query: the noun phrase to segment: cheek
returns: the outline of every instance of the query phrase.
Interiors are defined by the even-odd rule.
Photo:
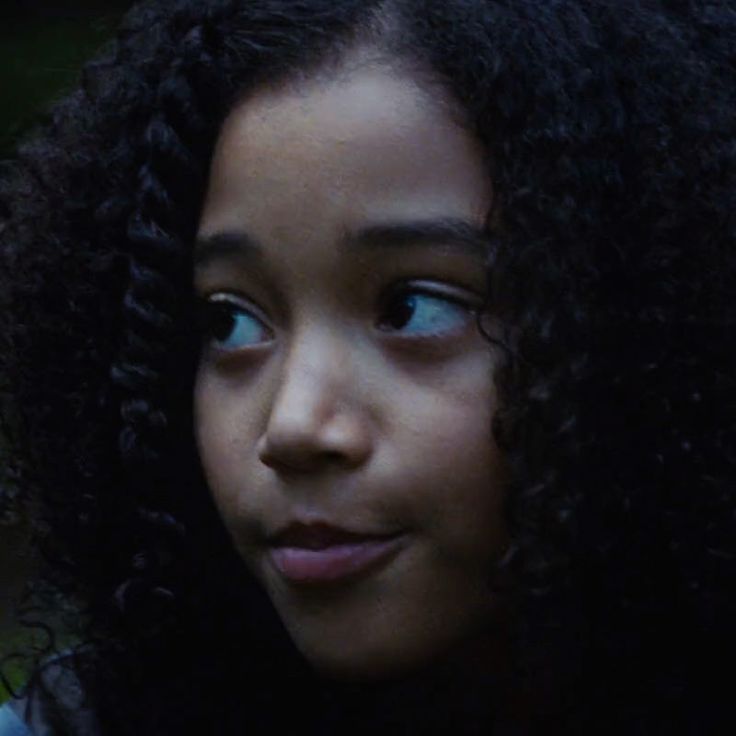
[[[201,463],[209,489],[224,521],[229,528],[239,513],[238,504],[242,499],[242,494],[238,494],[238,482],[243,476],[245,455],[238,451],[238,432],[242,432],[242,426],[237,421],[238,407],[212,379],[200,372],[196,380],[194,392],[194,429]]]
[[[432,521],[439,527],[438,535],[444,544],[444,550],[449,557],[457,558],[457,563],[472,568],[479,566],[484,569],[498,554],[506,542],[502,514],[504,476],[501,459],[492,440],[490,429],[490,415],[487,424],[484,416],[482,421],[466,424],[447,436],[444,443],[447,464],[434,470],[445,481],[437,488],[438,496],[435,500],[434,508],[441,511]]]
[[[410,512],[420,526],[437,540],[439,554],[463,564],[482,563],[494,558],[504,543],[502,510],[505,474],[503,459],[494,443],[491,426],[497,400],[487,358],[475,365],[465,366],[442,389],[414,397],[412,411],[408,407],[403,411],[401,441],[397,450],[401,457],[411,459],[403,464],[415,493],[404,501],[412,506]]]
[[[213,469],[220,469],[227,444],[227,433],[223,426],[223,412],[224,408],[217,399],[217,393],[209,382],[200,373],[197,377],[194,390],[194,431],[201,462],[208,480],[212,480],[211,476]]]

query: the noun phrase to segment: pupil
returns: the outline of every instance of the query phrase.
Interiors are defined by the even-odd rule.
[[[387,322],[390,327],[397,329],[404,327],[411,318],[415,310],[416,301],[416,297],[412,295],[405,295],[395,299],[389,313]]]
[[[227,307],[223,306],[218,306],[213,309],[211,324],[211,332],[214,338],[219,341],[224,341],[229,337],[233,330],[235,325],[235,320],[233,315]]]

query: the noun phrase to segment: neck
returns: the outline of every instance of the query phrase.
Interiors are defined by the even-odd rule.
[[[509,656],[508,638],[500,626],[490,626],[463,641],[450,652],[419,670],[378,682],[362,683],[347,683],[325,682],[325,690],[328,701],[325,711],[339,714],[335,720],[353,733],[356,726],[374,733],[381,728],[391,731],[417,734],[428,733],[457,732],[460,723],[462,734],[487,733],[509,701],[505,694],[508,688]]]

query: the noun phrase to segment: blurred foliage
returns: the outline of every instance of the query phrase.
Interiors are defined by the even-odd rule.
[[[111,38],[124,11],[133,4],[128,0],[0,0],[0,159],[11,158],[19,142],[39,123],[50,106],[76,85],[82,65]],[[13,610],[32,567],[28,553],[27,534],[22,520],[12,513],[11,489],[0,487],[0,672],[0,704],[10,696],[2,678],[15,690],[28,678],[27,658],[13,656],[17,652],[29,652],[43,645],[42,634],[32,628],[20,627],[13,620]],[[3,444],[0,436],[0,462],[3,462]]]
[[[7,652],[0,663],[0,671],[2,675],[0,679],[0,705],[11,697],[11,691],[16,693],[27,680],[30,674],[26,666],[24,666],[22,658],[13,656],[12,652],[16,650],[25,649],[28,645],[24,630],[18,630],[6,635],[1,643],[3,652]]]
[[[76,85],[83,64],[111,38],[122,15],[133,4],[128,0],[0,0],[0,159],[12,157],[19,142],[39,123],[50,106]],[[17,522],[12,510],[13,489],[0,486],[0,527]],[[3,584],[3,559],[0,557],[0,590]],[[3,459],[4,446],[0,435],[0,463]]]
[[[13,612],[17,603],[22,597],[26,579],[32,567],[29,557],[27,533],[22,527],[0,527],[0,703],[9,697],[8,685],[13,689],[17,689],[28,677],[26,660],[17,654],[22,651],[26,652],[38,645],[38,633],[18,625]]]
[[[71,608],[62,601],[53,600],[45,604],[45,609],[55,611],[54,617],[50,620],[46,616],[43,622],[35,621],[27,613],[22,622],[6,628],[0,627],[0,704],[9,699],[13,693],[17,693],[29,679],[37,657],[44,661],[50,656],[68,651],[82,641],[76,623],[71,623],[69,619]]]
[[[111,37],[123,13],[132,3],[119,0],[78,0],[74,2],[40,2],[36,0],[3,0],[0,10],[0,158],[10,157],[19,140],[39,119],[52,102],[74,87],[83,63],[89,58]]]

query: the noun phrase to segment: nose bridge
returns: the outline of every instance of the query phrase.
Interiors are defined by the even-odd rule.
[[[312,325],[296,332],[286,350],[277,374],[265,433],[261,445],[261,458],[266,465],[281,465],[303,469],[327,458],[356,464],[362,462],[370,451],[370,433],[360,397],[358,367],[347,335],[325,326]]]
[[[326,418],[335,411],[335,405],[347,398],[342,395],[344,388],[344,373],[338,368],[347,366],[350,356],[336,332],[325,328],[312,327],[298,332],[286,351],[280,372],[272,409],[272,416],[285,411],[292,417],[301,417],[303,421],[318,421]]]

